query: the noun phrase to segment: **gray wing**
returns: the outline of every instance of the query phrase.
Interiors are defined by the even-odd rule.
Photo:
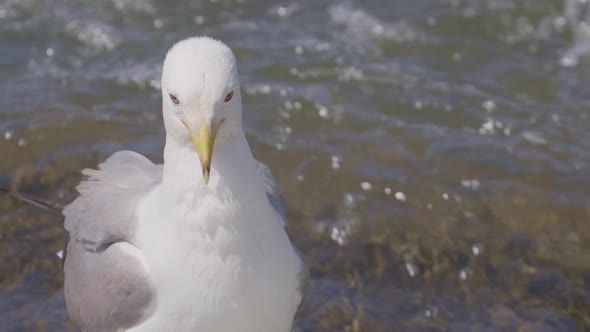
[[[155,290],[143,254],[134,244],[134,233],[137,225],[136,206],[140,198],[156,184],[161,181],[162,169],[141,155],[128,151],[122,151],[114,154],[99,166],[99,170],[84,170],[83,173],[89,177],[78,186],[80,196],[64,209],[65,227],[68,232],[69,240],[66,246],[67,253],[64,264],[64,285],[67,309],[71,317],[84,332],[104,332],[124,330],[139,324],[149,317],[155,307]]]
[[[259,173],[262,178],[264,182],[266,193],[269,200],[274,209],[279,213],[282,218],[285,225],[287,224],[287,219],[286,214],[287,204],[285,199],[277,184],[275,179],[270,170],[266,165],[261,162],[257,161],[257,165]]]
[[[282,218],[285,226],[287,223],[286,211],[287,205],[286,201],[276,181],[269,168],[261,162],[257,161],[258,171],[264,182],[266,193],[270,203]],[[299,275],[299,286],[298,290],[300,297],[299,305],[301,304],[308,290],[309,284],[309,270],[305,260],[305,258],[299,250],[293,246],[294,250],[301,259],[302,265]]]

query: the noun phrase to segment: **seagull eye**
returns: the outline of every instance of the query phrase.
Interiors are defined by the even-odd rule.
[[[225,103],[229,102],[232,98],[234,93],[233,91],[230,91],[226,96],[224,100]]]
[[[176,105],[178,105],[180,102],[177,96],[172,93],[169,93],[169,96],[172,102]]]

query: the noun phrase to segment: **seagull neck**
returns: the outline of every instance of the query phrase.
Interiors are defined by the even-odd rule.
[[[214,148],[211,170],[211,176],[209,184],[209,188],[213,188],[222,185],[230,185],[237,181],[243,176],[252,176],[256,174],[256,164],[249,147],[243,132],[235,135],[220,137]],[[199,157],[192,144],[187,142],[179,142],[172,137],[167,136],[164,151],[164,165],[162,182],[166,185],[172,185],[178,188],[182,187],[200,189],[205,186],[203,179]]]

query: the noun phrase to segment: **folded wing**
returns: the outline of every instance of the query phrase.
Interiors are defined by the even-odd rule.
[[[287,203],[277,183],[268,166],[258,161],[257,164],[259,173],[263,180],[267,196],[271,205],[281,217],[285,226],[287,225]],[[301,259],[302,265],[299,275],[299,281],[297,306],[300,306],[308,290],[309,284],[309,269],[305,262],[305,258],[297,248],[293,246],[294,250]]]
[[[99,332],[124,330],[137,325],[149,317],[155,308],[156,294],[143,253],[135,245],[135,232],[137,224],[136,207],[139,200],[161,180],[163,169],[141,155],[130,151],[122,151],[114,154],[99,166],[98,170],[84,170],[83,173],[89,177],[78,186],[80,196],[64,210],[65,220],[65,227],[69,234],[64,266],[66,302],[70,316],[85,332]]]

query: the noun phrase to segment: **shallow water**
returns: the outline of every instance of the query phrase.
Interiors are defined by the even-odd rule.
[[[297,322],[303,331],[495,331],[499,330],[568,331],[590,329],[590,118],[590,4],[580,0],[485,0],[316,1],[311,4],[257,0],[165,1],[2,0],[0,4],[0,184],[65,204],[74,198],[80,168],[93,167],[115,150],[133,149],[159,162],[163,145],[160,105],[159,76],[164,53],[175,41],[193,35],[208,35],[224,40],[237,54],[245,106],[245,129],[256,156],[271,167],[289,202],[289,234],[308,259],[312,277],[310,292]],[[65,240],[59,219],[0,196],[0,331],[74,331],[63,306],[61,264],[54,254]]]

